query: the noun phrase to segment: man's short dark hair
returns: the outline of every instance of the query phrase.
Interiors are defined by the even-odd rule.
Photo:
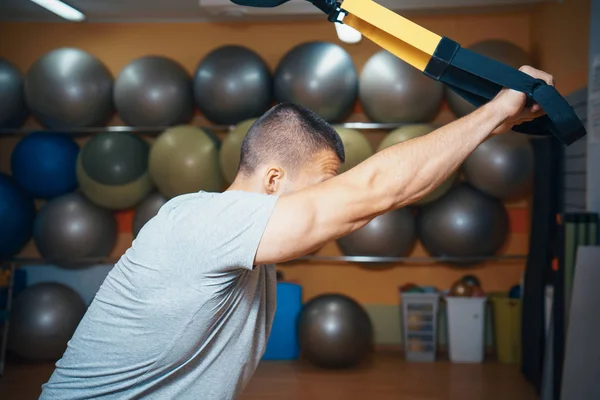
[[[289,168],[293,173],[301,167],[312,160],[315,154],[324,150],[332,150],[343,164],[345,160],[344,148],[340,137],[333,127],[314,112],[304,106],[293,103],[281,103],[272,108],[254,122],[249,129],[242,144],[240,164],[239,171],[247,176],[251,175],[259,165],[269,161],[276,161]]]

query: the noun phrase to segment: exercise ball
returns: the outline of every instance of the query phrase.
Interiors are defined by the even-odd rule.
[[[0,106],[0,128],[19,128],[24,122],[28,116],[28,112],[25,104],[24,91],[24,86],[23,77],[19,69],[6,59],[0,58]]]
[[[86,52],[73,48],[60,48],[47,53],[36,61],[26,74],[25,83],[25,92],[27,104],[35,117],[46,127],[57,129],[64,128],[79,128],[105,125],[113,114],[112,92],[113,84],[113,79],[109,71],[98,59]]]
[[[193,88],[196,103],[201,112],[210,120],[215,123],[232,125],[244,120],[261,116],[269,108],[272,98],[272,77],[266,62],[255,52],[245,47],[234,45],[228,45],[216,49],[209,53],[198,65],[194,75]]]
[[[426,135],[435,130],[434,126],[427,124],[415,124],[413,125],[406,125],[394,130],[385,137],[380,144],[377,151],[381,151],[387,148],[410,139]],[[430,203],[440,198],[450,190],[454,184],[458,176],[457,171],[427,195],[413,204],[420,206]]]
[[[275,85],[274,91],[276,100],[280,102],[291,102],[301,104],[309,108],[329,122],[336,122],[342,120],[352,111],[358,92],[358,77],[356,69],[349,54],[341,47],[333,43],[321,42],[310,42],[298,45],[286,54],[280,62],[276,70],[274,79]]]
[[[155,216],[157,215],[160,209],[168,200],[161,194],[157,192],[154,192],[138,205],[135,211],[132,226],[132,232],[135,239],[145,224]]]
[[[418,219],[418,233],[422,243],[428,252],[433,256],[462,257],[481,257],[494,255],[504,244],[509,230],[509,221],[507,211],[499,200],[478,191],[467,184],[460,184],[449,191],[445,196],[423,208]]]
[[[370,143],[362,133],[356,130],[337,126],[335,128],[343,143],[345,155],[345,162],[340,166],[339,174],[343,173],[353,168],[374,154]]]
[[[108,257],[116,242],[117,234],[117,224],[113,214],[109,211],[96,206],[78,193],[74,192],[53,199],[44,205],[40,210],[35,220],[34,227],[34,239],[39,252],[45,259],[59,263],[67,267],[77,267],[81,265],[78,261],[91,258],[103,258]]]
[[[215,192],[219,191],[222,187],[221,173],[219,169],[219,157],[217,147],[209,135],[201,129],[191,126],[179,126],[168,129],[159,136],[151,148],[149,160],[149,169],[152,179],[161,193],[168,198],[172,198],[182,194],[191,193],[200,191]]]
[[[340,294],[326,294],[314,298],[304,305],[299,318],[299,341],[302,354],[314,365],[325,368],[348,368],[358,365],[371,351],[373,338],[372,325],[369,316],[360,304],[348,297]]]
[[[220,167],[225,181],[230,184],[234,181],[237,174],[240,162],[242,144],[248,131],[256,119],[249,119],[235,126],[227,135],[222,144],[219,156]]]
[[[76,165],[79,148],[73,139],[65,135],[50,133],[37,132],[29,135],[20,140],[14,149],[11,156],[11,168],[13,176],[20,185],[36,198],[49,199],[72,191],[77,188]]]
[[[400,257],[408,256],[416,243],[416,219],[412,211],[408,208],[401,208],[381,215],[376,217],[363,227],[337,240],[338,245],[344,254],[348,256]]]
[[[95,204],[105,208],[118,210],[133,207],[146,197],[154,187],[148,171],[149,145],[139,137],[128,133],[112,132],[95,135],[83,145],[77,161],[77,176],[81,191]]]
[[[469,49],[487,57],[503,63],[517,69],[524,65],[528,65],[531,63],[530,56],[520,47],[508,41],[496,39],[492,39],[479,42],[469,47]],[[451,110],[457,117],[462,117],[474,111],[477,108],[448,87],[445,87],[446,99]]]
[[[9,348],[21,357],[29,360],[40,361],[54,361],[60,358],[66,349],[68,341],[70,340],[86,311],[86,307],[81,297],[73,289],[58,283],[41,283],[29,287],[17,296],[11,311],[11,317],[9,333]]]
[[[31,237],[35,213],[35,208],[34,199],[9,176],[0,172],[0,260],[12,256],[20,251],[27,243]]]
[[[525,135],[510,132],[505,134],[493,136],[479,145],[476,149],[466,160],[463,165],[463,171],[468,182],[478,189],[492,196],[502,199],[513,199],[524,196],[530,192],[533,184],[534,164],[534,155],[532,146],[529,140]]]
[[[383,123],[403,123],[426,122],[435,118],[439,111],[443,100],[443,84],[428,77],[414,67],[387,51],[383,50],[373,55],[365,64],[360,76],[359,98],[365,113],[372,121]]]
[[[127,124],[133,126],[169,126],[188,122],[192,117],[194,109],[191,77],[181,65],[174,61],[165,57],[155,56],[146,56],[137,59],[126,66],[120,73],[115,82],[114,89],[114,101],[116,109],[121,119]]]

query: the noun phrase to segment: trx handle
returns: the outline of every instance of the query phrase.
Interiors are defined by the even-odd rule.
[[[564,144],[568,146],[587,134],[584,126],[571,106],[554,87],[541,80],[532,77],[507,65],[464,48],[450,39],[443,37],[424,71],[425,75],[442,82],[449,86],[455,92],[478,108],[492,99],[505,87],[524,93],[528,96],[528,103],[537,102],[547,114],[532,121],[515,126],[513,130],[522,133],[533,135],[546,135],[553,134]]]

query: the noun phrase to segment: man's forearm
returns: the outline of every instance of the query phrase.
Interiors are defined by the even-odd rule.
[[[356,173],[361,175],[367,181],[368,191],[372,194],[377,193],[381,202],[374,205],[380,208],[375,215],[413,203],[426,195],[442,183],[456,170],[481,142],[485,140],[496,128],[504,122],[504,117],[490,104],[461,119],[453,122],[427,135],[409,140],[386,149],[372,157],[358,167]]]

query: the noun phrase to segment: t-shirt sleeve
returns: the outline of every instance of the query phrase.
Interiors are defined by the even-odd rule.
[[[179,251],[190,252],[194,263],[206,273],[215,272],[225,272],[237,269],[252,269],[259,244],[278,199],[276,196],[236,191],[213,195],[210,199],[196,207],[191,208],[183,223],[174,225],[174,235],[191,235],[182,240],[186,245]]]

